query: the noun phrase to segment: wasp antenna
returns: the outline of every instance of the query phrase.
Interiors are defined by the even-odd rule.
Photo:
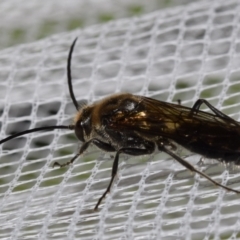
[[[70,48],[70,49],[67,62],[67,70],[68,86],[70,95],[74,105],[77,111],[81,108],[80,107],[75,97],[73,90],[72,84],[71,67],[71,63],[72,55],[74,48],[76,42],[78,38],[75,38],[75,39],[72,44]]]
[[[74,129],[74,125],[64,126],[66,125],[60,125],[58,126],[52,126],[42,127],[31,129],[17,133],[5,138],[1,140],[0,139],[0,144],[1,144],[10,140],[18,137],[24,135],[34,132],[41,131],[47,131],[55,129],[68,129],[72,130]]]

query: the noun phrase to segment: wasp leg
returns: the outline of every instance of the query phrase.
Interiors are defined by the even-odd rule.
[[[177,145],[173,143],[173,142],[166,138],[160,137],[162,138],[160,138],[156,141],[157,145],[161,144],[160,145],[164,143],[164,146],[169,146],[171,150],[176,151],[177,149]]]
[[[94,144],[99,148],[104,151],[109,152],[113,152],[117,150],[111,145],[107,143],[101,141],[97,139],[93,139],[92,142]]]
[[[175,154],[171,151],[169,150],[165,147],[163,142],[159,145],[158,146],[159,150],[160,150],[168,154],[176,160],[182,165],[191,171],[197,173],[201,176],[205,178],[217,186],[221,187],[226,190],[229,191],[237,193],[240,193],[240,191],[230,188],[219,183],[215,181],[207,175],[202,172],[198,170],[193,166],[189,163]]]
[[[199,111],[201,105],[204,104],[212,110],[212,112],[216,114],[216,116],[217,116],[225,120],[230,120],[235,123],[236,123],[236,121],[220,111],[209,103],[207,100],[203,99],[198,99],[195,103],[191,109],[191,114],[196,113],[197,115],[198,109]]]
[[[120,153],[124,153],[130,155],[137,156],[142,155],[149,154],[153,153],[155,148],[155,144],[151,142],[147,142],[146,141],[142,142],[139,142],[139,145],[144,145],[145,149],[135,148],[122,148],[118,150],[115,156],[112,168],[111,179],[108,186],[106,190],[103,194],[99,199],[94,209],[95,210],[97,210],[101,202],[105,197],[110,190],[114,179],[117,173],[118,168],[119,158]]]
[[[89,146],[92,141],[91,139],[90,141],[83,143],[83,144],[80,149],[78,153],[69,161],[63,164],[57,163],[59,162],[54,162],[53,167],[54,168],[55,166],[64,167],[71,164],[85,151]]]
[[[54,168],[55,166],[64,167],[73,163],[89,146],[91,142],[92,143],[94,144],[99,148],[107,152],[111,152],[116,151],[111,145],[101,141],[97,139],[93,139],[89,141],[84,143],[83,144],[80,149],[78,153],[69,161],[63,164],[57,163],[59,162],[54,162],[53,167]]]

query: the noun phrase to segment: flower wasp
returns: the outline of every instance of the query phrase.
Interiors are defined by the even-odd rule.
[[[192,108],[186,107],[179,104],[175,104],[159,101],[151,98],[124,93],[115,94],[89,105],[80,105],[77,101],[73,92],[71,72],[71,63],[72,55],[77,38],[76,38],[71,45],[68,56],[67,65],[67,75],[69,92],[77,113],[74,119],[74,124],[67,126],[63,125],[42,127],[31,129],[12,135],[1,140],[0,144],[20,136],[34,132],[46,130],[61,129],[69,129],[74,130],[77,137],[82,143],[79,152],[69,161],[63,164],[56,162],[52,166],[63,167],[73,163],[78,157],[84,153],[91,144],[106,152],[116,152],[113,162],[111,177],[108,187],[98,201],[94,209],[97,210],[102,200],[110,190],[118,169],[119,155],[123,153],[134,156],[152,154],[156,148],[160,151],[163,151],[192,172],[197,173],[214,184],[225,189],[236,193],[240,193],[240,191],[225,186],[215,181],[207,175],[197,169],[192,165],[175,153],[177,143],[192,152],[200,154],[207,158],[212,158],[229,162],[240,162],[240,123],[226,115],[214,107],[207,101],[203,99],[198,99]],[[205,104],[213,113],[204,112],[200,110],[201,104]]]

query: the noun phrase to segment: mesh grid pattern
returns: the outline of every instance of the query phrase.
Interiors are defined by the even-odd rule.
[[[239,19],[240,1],[213,1],[200,3],[149,14],[142,17],[120,20],[74,32],[56,35],[37,42],[0,51],[0,104],[1,138],[25,129],[48,125],[71,123],[75,111],[68,94],[66,79],[66,60],[70,45],[75,36],[79,37],[74,53],[72,65],[74,90],[78,100],[85,99],[92,102],[112,93],[121,92],[129,92],[171,102],[181,99],[183,104],[190,107],[199,98],[206,98],[212,104],[234,118],[239,120],[240,43]],[[70,167],[59,169],[51,167],[54,161],[66,162],[78,151],[79,143],[72,132],[56,130],[51,132],[38,132],[8,142],[1,146],[0,173],[0,239],[204,239],[240,239],[240,221],[239,202],[240,196],[215,187],[204,179],[192,174],[165,154],[157,152],[151,156],[133,157],[122,155],[118,175],[110,193],[103,202],[96,213],[92,210],[109,183],[113,156],[92,147]],[[239,190],[240,172],[236,167],[227,167],[215,161],[200,161],[201,156],[193,154],[185,158],[216,180]]]
[[[23,0],[1,0],[0,5],[0,13],[1,17],[0,26],[0,31],[1,35],[0,42],[0,49],[1,49],[21,43],[32,42],[50,35],[63,32],[70,31],[77,28],[84,27],[98,23],[103,23],[107,21],[122,18],[131,17],[135,15],[145,14],[167,6],[173,6],[185,4],[192,1],[190,0],[147,0],[149,1],[141,0],[115,0],[114,2],[111,0],[71,0],[65,1],[53,0],[49,1],[45,0],[32,0],[27,4],[23,4]]]

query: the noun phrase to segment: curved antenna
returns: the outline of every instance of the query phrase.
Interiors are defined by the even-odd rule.
[[[72,130],[74,129],[74,125],[64,126],[66,125],[61,125],[57,126],[50,126],[42,127],[31,129],[24,131],[11,135],[10,136],[5,138],[1,140],[0,139],[0,144],[1,144],[17,137],[28,134],[34,132],[46,130],[47,131],[55,129],[68,129]]]
[[[71,63],[72,55],[76,41],[77,41],[77,39],[76,37],[72,44],[70,48],[68,57],[67,62],[67,72],[68,86],[70,95],[74,105],[77,111],[81,108],[80,107],[75,97],[73,90],[72,84],[71,67]]]
[[[14,134],[7,137],[1,140],[0,139],[0,144],[1,144],[10,140],[33,132],[42,131],[47,131],[55,129],[68,129],[72,130],[76,127],[73,125],[66,126],[64,125],[60,125],[58,126],[50,126],[42,127],[31,129]],[[71,79],[72,81],[71,74],[71,62],[72,54],[77,38],[73,41],[73,42],[70,48],[70,49],[67,62],[67,69],[68,85],[71,98],[77,110],[79,109],[79,105],[78,102],[77,102],[73,92],[72,84]]]

